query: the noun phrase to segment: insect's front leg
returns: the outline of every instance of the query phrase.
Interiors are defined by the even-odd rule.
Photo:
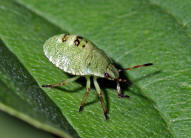
[[[117,93],[119,98],[129,98],[129,96],[128,95],[124,95],[121,93],[121,89],[119,81],[117,79],[117,86],[116,90],[117,88]]]
[[[70,78],[62,82],[57,83],[53,84],[47,84],[41,86],[43,87],[50,87],[51,88],[61,86],[74,81],[78,79],[80,76],[76,76],[72,78]]]

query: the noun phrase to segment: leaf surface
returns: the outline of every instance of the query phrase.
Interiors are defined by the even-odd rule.
[[[123,0],[117,1],[76,1],[78,0],[68,1],[61,0],[53,1],[35,0],[31,1],[23,0],[15,1],[0,1],[0,11],[3,16],[0,16],[0,37],[3,42],[3,47],[11,56],[13,60],[9,66],[1,64],[1,80],[4,85],[14,93],[13,102],[9,102],[5,100],[4,96],[0,96],[3,105],[9,106],[22,114],[27,115],[41,123],[45,124],[50,127],[61,130],[75,137],[79,136],[84,137],[187,137],[191,137],[191,120],[190,116],[191,110],[191,77],[190,70],[191,52],[189,31],[182,26],[176,19],[176,18],[164,10],[160,4],[156,5],[149,1],[142,1],[138,0],[130,1]],[[45,40],[54,35],[66,32],[80,35],[90,40],[103,50],[118,64],[123,67],[130,67],[139,64],[150,62],[154,63],[154,66],[135,70],[123,74],[131,80],[132,85],[124,90],[124,93],[130,95],[131,99],[121,99],[117,98],[115,90],[107,84],[113,83],[109,81],[100,81],[109,112],[110,120],[105,122],[100,103],[97,99],[95,90],[92,89],[87,101],[87,105],[82,113],[77,113],[85,90],[85,82],[83,79],[65,86],[60,89],[43,89],[39,87],[43,84],[53,83],[65,80],[70,77],[54,66],[44,57],[42,47]],[[13,63],[20,66],[14,70],[17,74],[10,73]],[[1,60],[9,63],[11,58],[6,54]],[[65,126],[64,123],[68,124],[69,132]],[[17,102],[16,97],[22,99]],[[22,78],[17,76],[25,74]],[[19,110],[22,106],[23,104],[23,110]],[[7,97],[11,97],[10,93]],[[15,106],[18,102],[18,106],[14,107]],[[57,121],[54,121],[55,117]]]

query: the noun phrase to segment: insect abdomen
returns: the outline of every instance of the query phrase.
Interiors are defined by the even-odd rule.
[[[98,48],[90,42],[82,38],[75,35],[71,35],[61,34],[62,35],[57,35],[52,37],[46,41],[43,47],[44,48],[44,52],[48,59],[55,65],[66,72],[76,75],[92,75],[102,77],[104,77],[104,73],[106,70],[107,65],[111,63],[111,61],[107,55],[102,50]]]

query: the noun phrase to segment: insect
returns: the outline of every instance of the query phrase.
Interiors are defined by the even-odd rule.
[[[104,103],[102,96],[101,90],[97,81],[98,78],[105,78],[111,80],[116,81],[116,86],[118,97],[121,98],[129,97],[129,96],[121,94],[120,83],[121,82],[125,82],[128,80],[120,79],[119,76],[119,72],[126,70],[130,70],[136,68],[148,66],[152,65],[152,63],[142,64],[144,65],[138,65],[131,68],[119,69],[116,68],[109,57],[108,57],[104,51],[96,47],[94,44],[80,36],[74,35],[64,34],[60,34],[54,36],[50,38],[44,43],[43,48],[45,56],[57,67],[66,72],[75,76],[64,81],[59,83],[42,85],[42,87],[49,87],[51,88],[64,85],[74,81],[78,79],[78,78],[82,76],[86,78],[86,91],[81,103],[81,105],[79,109],[79,112],[81,112],[83,108],[88,95],[90,91],[90,77],[93,77],[93,82],[97,93],[103,108],[104,115],[106,120],[108,119],[107,110]]]

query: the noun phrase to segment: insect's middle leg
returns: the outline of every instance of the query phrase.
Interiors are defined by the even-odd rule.
[[[94,77],[93,79],[94,85],[96,89],[96,91],[99,97],[100,101],[101,102],[104,114],[106,121],[108,118],[107,113],[107,109],[106,109],[102,95],[101,90],[97,81],[97,77]]]
[[[71,78],[70,78],[62,82],[57,83],[53,84],[47,84],[41,86],[43,87],[48,87],[53,88],[54,87],[61,86],[74,81],[78,79],[80,76],[76,76]]]
[[[90,76],[86,77],[87,82],[86,83],[86,90],[85,94],[81,103],[81,105],[79,109],[79,113],[80,112],[82,111],[86,100],[90,90],[90,77],[88,77]]]

